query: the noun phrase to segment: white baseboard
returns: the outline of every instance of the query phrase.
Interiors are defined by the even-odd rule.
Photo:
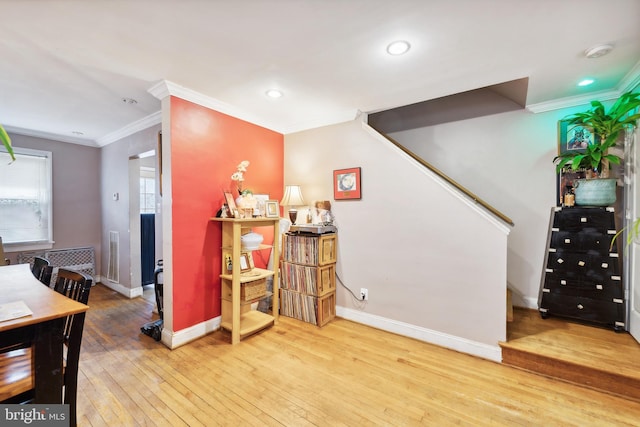
[[[525,297],[522,299],[524,303],[524,308],[532,309],[537,310],[538,308],[538,298],[536,297]]]
[[[359,323],[447,348],[480,357],[500,363],[502,360],[501,349],[499,345],[493,346],[473,341],[436,331],[366,313],[338,306],[335,313],[340,317]],[[221,324],[221,317],[219,316],[174,333],[166,329],[162,330],[162,341],[169,349],[174,349],[202,337],[219,329]]]
[[[336,309],[336,315],[346,319],[400,335],[409,337],[436,345],[501,363],[502,359],[501,349],[499,345],[493,346],[473,341],[436,331],[420,327],[406,323],[374,315],[343,307],[338,306]]]
[[[143,295],[143,289],[141,286],[134,288],[129,288],[122,285],[118,283],[116,283],[106,280],[107,281],[100,282],[105,286],[129,298],[135,298]]]
[[[175,333],[163,328],[161,341],[170,349],[174,349],[206,335],[219,329],[221,324],[221,316],[217,317],[181,330]]]

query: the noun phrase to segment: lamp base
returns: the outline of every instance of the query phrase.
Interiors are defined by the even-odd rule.
[[[291,219],[292,224],[295,224],[297,217],[297,210],[295,209],[289,209],[288,213],[289,215],[290,221]]]

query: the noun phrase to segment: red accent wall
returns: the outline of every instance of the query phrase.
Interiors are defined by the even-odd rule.
[[[284,138],[281,134],[176,97],[171,97],[171,159],[173,234],[173,330],[178,331],[221,315],[220,293],[221,289],[219,276],[221,267],[221,225],[210,220],[223,204],[223,190],[235,188],[230,178],[240,161],[248,160],[250,164],[245,175],[244,188],[249,188],[256,194],[269,194],[270,198],[280,200],[283,192],[284,150]],[[262,230],[255,230],[265,235],[265,243],[271,242],[274,236]],[[255,263],[262,266],[258,256]],[[266,263],[268,253],[263,250]]]

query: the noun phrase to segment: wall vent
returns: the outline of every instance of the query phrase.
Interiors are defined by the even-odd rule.
[[[109,231],[109,252],[108,269],[107,280],[118,283],[119,281],[119,232],[115,231]]]

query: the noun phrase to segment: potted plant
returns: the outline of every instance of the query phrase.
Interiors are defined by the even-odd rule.
[[[576,113],[567,117],[570,126],[580,126],[590,128],[595,135],[594,141],[587,144],[584,150],[569,151],[557,156],[553,160],[557,165],[557,173],[567,167],[573,170],[583,169],[587,171],[587,180],[576,180],[575,184],[576,196],[576,204],[587,205],[605,206],[615,202],[615,179],[609,179],[609,163],[620,164],[621,158],[614,154],[609,154],[609,149],[616,146],[620,135],[623,131],[636,128],[640,114],[636,110],[640,105],[640,93],[626,92],[618,98],[607,112],[600,101],[591,101],[591,109],[586,112]],[[598,180],[588,178],[600,178]]]
[[[13,160],[15,160],[15,157],[10,138],[3,126],[0,123],[0,139],[11,158]]]

